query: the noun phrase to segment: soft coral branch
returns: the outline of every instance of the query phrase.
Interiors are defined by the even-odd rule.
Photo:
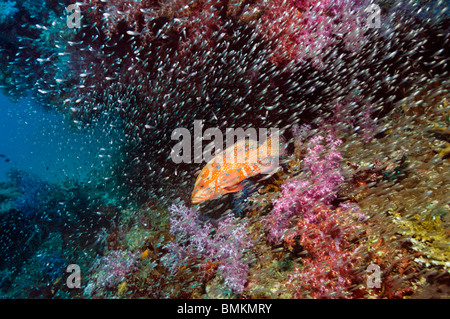
[[[264,37],[273,43],[271,61],[276,64],[286,64],[293,60],[303,62],[309,61],[314,66],[318,68],[324,68],[323,58],[343,41],[343,48],[348,51],[358,51],[367,40],[364,35],[362,22],[364,13],[363,1],[339,0],[335,1],[325,0],[320,1],[302,0],[275,0],[268,2],[263,1],[260,5],[263,9],[264,13],[257,23],[257,31]]]
[[[301,218],[296,226],[296,231],[287,238],[286,242],[291,243],[295,240],[300,243],[308,254],[302,261],[303,266],[297,268],[295,273],[291,274],[287,284],[294,286],[296,297],[331,298],[343,298],[351,295],[348,289],[351,285],[361,282],[355,269],[362,256],[359,254],[360,246],[351,244],[351,240],[358,237],[359,228],[354,219],[354,213],[359,210],[357,206],[345,205],[334,210],[324,205],[315,208],[315,221]]]
[[[188,261],[194,259],[202,260],[206,263],[215,263],[219,264],[218,271],[227,286],[234,292],[238,294],[242,293],[247,279],[248,265],[244,259],[245,251],[250,247],[251,243],[248,237],[248,233],[245,222],[241,222],[236,218],[230,214],[225,216],[218,224],[215,230],[210,222],[200,220],[196,211],[188,208],[183,205],[172,205],[170,209],[172,217],[170,218],[171,224],[170,232],[175,236],[175,241],[169,243],[164,247],[169,251],[162,259],[165,265],[174,273],[178,271]]]
[[[268,231],[268,239],[274,243],[279,243],[282,239],[285,232],[289,230],[290,223],[294,216],[302,215],[306,219],[315,220],[314,207],[320,204],[328,205],[337,197],[336,193],[340,185],[344,180],[340,168],[341,155],[337,148],[342,142],[339,140],[335,139],[330,135],[325,139],[323,136],[317,135],[310,139],[305,158],[303,159],[304,171],[303,179],[291,180],[282,186],[282,197],[273,201],[274,208],[266,223],[266,227]]]

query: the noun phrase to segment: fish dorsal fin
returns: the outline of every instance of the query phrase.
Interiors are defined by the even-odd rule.
[[[245,162],[245,158],[246,158],[248,153],[252,152],[257,150],[258,146],[258,142],[252,139],[247,138],[243,139],[239,139],[236,143],[229,147],[224,151],[218,154],[216,157],[222,161],[226,161],[228,159],[233,159],[233,155],[236,163],[241,163]]]

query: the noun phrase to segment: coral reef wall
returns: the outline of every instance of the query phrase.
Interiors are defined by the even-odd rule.
[[[27,94],[48,109],[63,113],[72,129],[79,130],[98,122],[123,130],[125,144],[114,164],[112,177],[81,186],[75,182],[55,185],[15,169],[0,193],[0,247],[5,258],[0,265],[0,288],[9,297],[141,298],[360,298],[448,297],[449,175],[449,100],[450,15],[447,1],[297,0],[119,0],[53,1],[8,0],[0,2],[0,88],[13,101]],[[285,142],[279,170],[269,176],[248,178],[243,191],[191,206],[191,194],[197,175],[206,163],[173,163],[170,154],[176,142],[171,138],[173,130],[184,127],[193,133],[195,120],[201,120],[202,128],[279,128]],[[61,279],[61,269],[70,261],[82,264],[85,281],[81,290],[70,290]],[[77,4],[82,23],[74,29],[67,24],[67,5]],[[380,287],[367,285],[367,272],[374,264],[383,270]],[[24,287],[25,272],[42,273],[43,282],[34,283],[37,288]]]
[[[172,181],[180,183],[193,172],[192,165],[178,166],[178,175],[167,157],[173,144],[169,134],[177,127],[191,128],[195,119],[204,119],[204,127],[233,127],[248,126],[289,128],[293,123],[314,122],[332,115],[338,104],[344,104],[343,111],[354,117],[370,104],[372,117],[379,117],[394,109],[399,102],[422,90],[429,83],[446,77],[447,65],[444,61],[448,53],[448,16],[440,3],[394,2],[383,3],[379,28],[368,25],[371,1],[321,1],[317,6],[315,1],[120,1],[90,1],[81,7],[83,24],[79,30],[65,27],[61,8],[47,10],[44,23],[32,25],[31,13],[22,13],[22,19],[31,21],[17,32],[22,43],[12,45],[9,64],[11,71],[22,66],[22,55],[29,70],[30,83],[41,97],[57,100],[58,109],[64,104],[68,116],[82,122],[105,116],[116,125],[123,125],[129,137],[129,156],[125,173],[133,177],[124,179],[136,189],[140,187],[159,189],[155,181]],[[35,51],[33,60],[24,45]],[[47,8],[55,8],[49,0]]]

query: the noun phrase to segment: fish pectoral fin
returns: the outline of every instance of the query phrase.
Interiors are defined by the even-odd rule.
[[[224,189],[227,193],[231,193],[239,191],[243,189],[244,187],[241,182],[241,184],[237,184],[232,186],[224,187]]]
[[[227,175],[222,178],[220,183],[223,187],[224,188],[231,187],[237,184],[241,181],[240,179],[240,175],[236,172],[234,172]]]

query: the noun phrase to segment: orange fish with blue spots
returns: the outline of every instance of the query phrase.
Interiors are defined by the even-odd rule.
[[[199,174],[195,183],[191,199],[192,203],[196,204],[217,198],[225,194],[239,191],[243,188],[242,181],[250,177],[260,174],[271,174],[277,171],[278,167],[278,159],[280,155],[280,146],[278,135],[273,135],[259,146],[257,141],[249,139],[242,139],[222,152],[217,155],[206,164]]]

